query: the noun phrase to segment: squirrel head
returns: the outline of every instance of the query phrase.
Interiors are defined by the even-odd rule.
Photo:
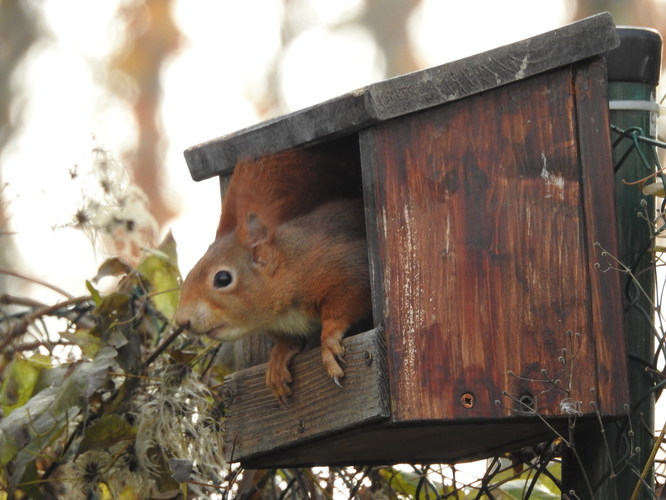
[[[194,334],[206,334],[217,340],[232,340],[261,329],[271,319],[273,311],[281,306],[281,294],[276,292],[280,288],[277,272],[283,259],[282,254],[274,240],[275,230],[264,224],[255,213],[250,213],[236,231],[225,235],[215,240],[187,276],[182,285],[180,300],[175,321],[182,326],[187,326]]]

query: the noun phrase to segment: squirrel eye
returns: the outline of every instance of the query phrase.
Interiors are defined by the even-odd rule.
[[[219,289],[228,287],[233,281],[233,277],[232,273],[226,270],[221,270],[216,273],[213,279],[213,283],[214,287]]]

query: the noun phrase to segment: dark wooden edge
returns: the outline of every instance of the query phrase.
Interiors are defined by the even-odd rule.
[[[605,59],[599,58],[591,63],[574,69],[578,142],[580,150],[583,195],[590,280],[592,321],[598,371],[600,366],[613,366],[613,372],[597,372],[598,402],[613,402],[618,406],[613,409],[604,404],[599,409],[602,415],[624,414],[623,404],[629,402],[626,367],[624,363],[612,363],[612,360],[626,359],[623,326],[623,309],[620,272],[609,270],[607,263],[620,256],[614,192],[615,187],[607,101],[607,93],[599,90],[607,88]],[[608,252],[610,260],[606,260],[602,252]]]
[[[571,421],[565,417],[548,418],[547,424],[535,418],[523,419],[504,419],[461,421],[441,423],[426,422],[415,425],[393,427],[384,422],[371,423],[346,433],[326,436],[317,441],[302,443],[289,449],[255,456],[241,462],[242,467],[255,469],[260,468],[333,466],[356,466],[385,465],[401,463],[453,463],[494,457],[552,440],[559,436],[568,438]],[[575,418],[576,431],[583,433],[599,433],[599,420],[595,415]],[[616,418],[603,418],[603,426],[613,423]]]
[[[375,157],[375,150],[372,143],[372,134],[374,129],[369,129],[359,133],[360,156],[363,186],[363,192],[368,253],[374,325],[379,325],[383,328],[385,324],[385,305],[384,275],[382,263],[382,244],[380,240],[378,219],[383,215],[377,204],[376,182],[378,175],[377,159]]]
[[[285,405],[279,404],[265,386],[265,364],[248,368],[232,374],[226,378],[223,390],[226,412],[224,424],[225,459],[229,462],[241,461],[268,452],[273,452],[327,435],[334,434],[388,418],[390,410],[384,333],[379,328],[344,339],[346,376],[342,381],[342,389],[336,386],[325,373],[318,348],[297,355],[292,364],[292,373],[294,377],[293,395]]]
[[[321,103],[188,148],[184,153],[192,178],[197,181],[231,172],[239,158],[255,158],[290,148],[301,147],[355,132],[374,123],[453,101],[607,52],[617,46],[619,42],[612,16],[608,13],[601,13],[540,35],[446,64],[379,82]]]

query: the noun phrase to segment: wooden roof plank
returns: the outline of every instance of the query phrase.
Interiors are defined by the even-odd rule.
[[[266,121],[230,134],[193,146],[184,152],[193,179],[197,181],[231,172],[239,158],[254,158],[291,148],[306,146],[351,133],[376,123],[457,100],[607,52],[618,45],[619,41],[612,16],[608,13],[602,13],[536,36],[446,64],[381,81],[304,109]]]

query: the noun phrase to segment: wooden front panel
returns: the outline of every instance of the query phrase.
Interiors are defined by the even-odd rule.
[[[368,209],[369,239],[372,258],[376,324],[385,323],[394,423],[426,419],[488,418],[530,414],[530,406],[543,415],[561,415],[567,409],[591,413],[590,401],[599,401],[589,388],[598,388],[597,363],[625,362],[619,345],[616,358],[597,360],[594,335],[606,335],[593,322],[590,272],[594,249],[588,249],[576,116],[575,79],[571,69],[565,68],[421,113],[395,119],[361,133],[361,152]]]

